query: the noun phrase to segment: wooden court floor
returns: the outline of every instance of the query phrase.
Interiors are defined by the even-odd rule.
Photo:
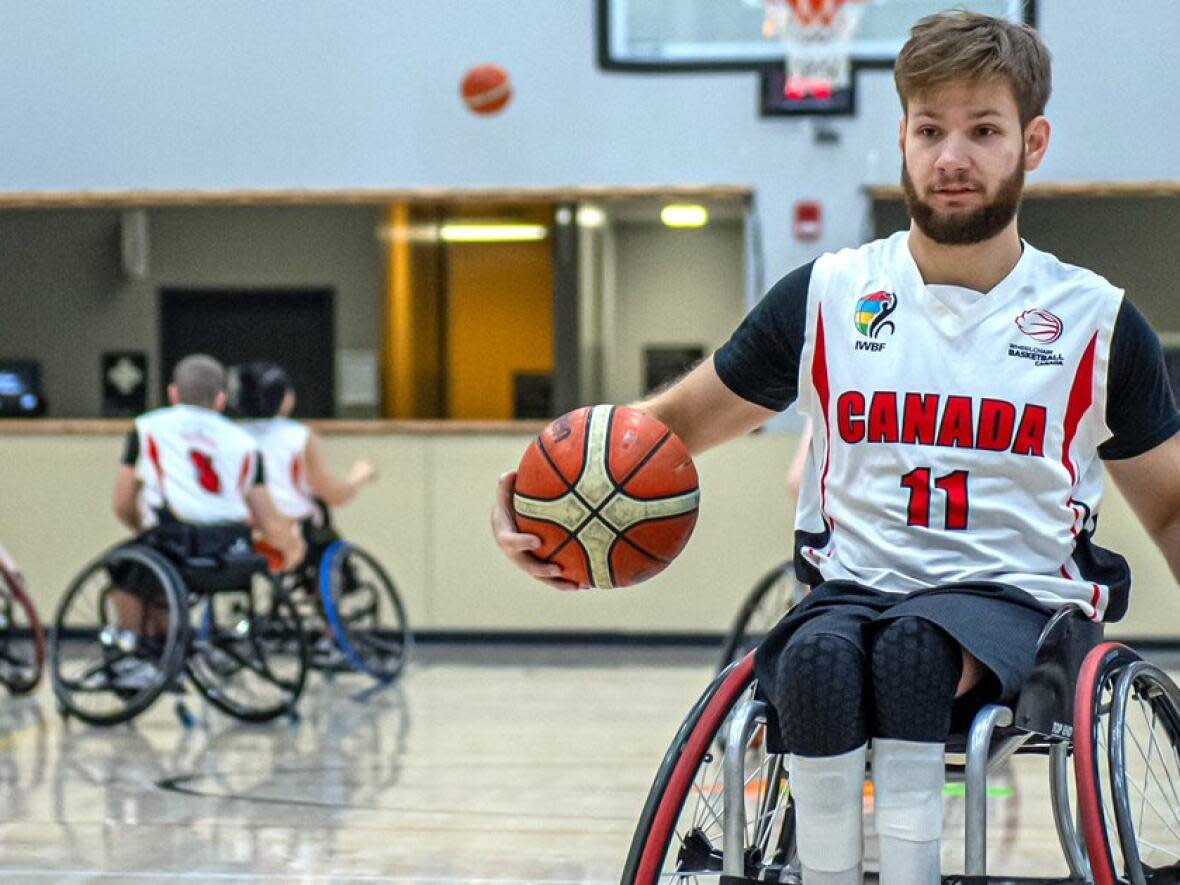
[[[181,727],[167,696],[132,725],[100,730],[59,719],[48,687],[27,699],[0,698],[0,878],[1,882],[418,883],[425,885],[616,883],[634,823],[659,760],[679,721],[712,673],[713,650],[558,647],[426,647],[398,687],[367,696],[365,678],[312,679],[297,722],[242,726],[188,697],[203,721],[189,730]],[[991,867],[996,873],[1065,874],[1048,812],[1046,769],[1041,759],[1020,759],[991,799]],[[947,864],[961,863],[961,799],[948,798]]]

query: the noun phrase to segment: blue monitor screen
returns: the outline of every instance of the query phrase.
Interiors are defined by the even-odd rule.
[[[45,401],[41,391],[39,366],[34,361],[0,361],[0,417],[18,417],[42,414],[45,410]]]

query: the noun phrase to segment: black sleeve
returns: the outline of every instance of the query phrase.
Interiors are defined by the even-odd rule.
[[[126,436],[123,454],[121,460],[121,464],[132,467],[136,466],[140,452],[140,444],[138,434],[134,427]]]
[[[715,367],[722,381],[734,392],[750,402],[779,411],[786,409],[797,398],[799,369],[805,329],[808,293],[814,261],[794,270],[774,285],[745,318],[729,339],[714,355]]]
[[[262,456],[260,452],[254,452],[255,468],[254,475],[251,483],[251,487],[265,485],[264,465]]]
[[[1180,416],[1171,389],[1159,340],[1146,318],[1125,298],[1117,316],[1113,333],[1108,377],[1106,422],[1113,436],[1098,447],[1099,456],[1107,460],[1120,460],[1143,454],[1175,435],[1180,429]]]

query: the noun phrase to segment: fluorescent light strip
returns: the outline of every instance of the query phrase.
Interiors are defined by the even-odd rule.
[[[660,216],[661,220],[666,226],[676,228],[697,228],[705,226],[708,221],[708,211],[704,206],[696,204],[668,204],[661,209]]]
[[[448,243],[507,242],[519,242],[543,240],[547,235],[547,228],[543,225],[521,224],[478,224],[446,223],[439,230],[439,238]]]

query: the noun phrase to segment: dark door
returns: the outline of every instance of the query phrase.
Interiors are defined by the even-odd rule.
[[[174,365],[186,355],[199,352],[209,354],[228,366],[253,360],[272,360],[286,368],[297,390],[296,416],[308,418],[334,417],[335,411],[333,292],[329,289],[167,289],[160,290],[162,392],[167,387]]]

